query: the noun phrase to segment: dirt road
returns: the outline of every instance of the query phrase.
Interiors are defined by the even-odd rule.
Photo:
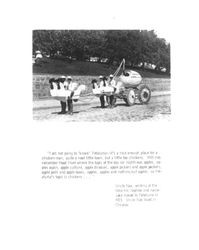
[[[171,109],[170,104],[170,92],[162,92],[160,93],[153,93],[150,102],[146,105],[142,105],[138,103],[130,107],[125,104],[123,100],[118,100],[116,108],[110,109],[109,108],[101,109],[99,106],[99,99],[95,97],[89,97],[81,99],[80,98],[80,102],[74,103],[74,113],[72,116],[67,114],[65,115],[58,115],[60,108],[59,102],[55,100],[49,100],[41,101],[33,103],[33,119],[43,121],[57,121],[66,122],[85,121],[89,122],[92,121],[96,122],[111,121],[129,121],[158,120],[163,119],[170,120]]]

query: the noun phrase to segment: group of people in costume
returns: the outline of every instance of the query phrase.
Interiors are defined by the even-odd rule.
[[[117,89],[117,84],[115,80],[114,81],[114,76],[112,74],[109,76],[109,80],[106,76],[99,76],[99,82],[95,79],[92,80],[92,84],[93,90],[101,90],[101,92],[98,92],[102,94],[99,94],[99,96],[101,107],[101,108],[105,108],[105,102],[107,99],[108,107],[111,108],[115,107],[115,100],[116,100],[114,95]],[[104,90],[106,90],[108,87],[109,89],[110,94],[108,95],[103,94]],[[105,101],[105,96],[107,97]],[[111,91],[110,89],[109,87],[111,87]]]
[[[70,76],[64,77],[66,76],[61,76],[60,78],[54,79],[56,78],[52,78],[49,80],[50,86],[50,88],[53,89],[53,84],[55,83],[57,86],[58,91],[59,89],[64,88],[66,90],[70,93],[68,97],[66,97],[66,101],[60,101],[61,107],[61,111],[57,114],[64,114],[69,113],[67,114],[73,115],[73,97],[74,93],[78,86],[78,84],[72,81],[72,77]],[[67,113],[66,108],[68,105],[68,111]]]
[[[71,76],[62,76],[56,79],[52,78],[49,79],[50,88],[51,90],[55,89],[59,91],[60,93],[60,90],[64,90],[64,94],[63,99],[60,100],[61,107],[61,111],[57,114],[66,114],[73,115],[73,104],[74,98],[73,98],[75,91],[77,91],[79,85],[75,82],[73,81]],[[105,102],[107,101],[109,109],[115,107],[115,102],[116,100],[114,95],[117,89],[117,84],[115,80],[114,81],[114,77],[112,74],[109,76],[109,80],[106,76],[99,76],[99,82],[95,79],[92,80],[92,84],[93,94],[96,90],[98,91],[98,95],[100,100],[101,108],[105,108]],[[104,90],[108,88],[111,89],[109,96],[105,94]],[[69,95],[65,96],[66,90],[65,92],[66,89],[68,94],[69,92]],[[66,111],[67,105],[68,107],[68,111]]]

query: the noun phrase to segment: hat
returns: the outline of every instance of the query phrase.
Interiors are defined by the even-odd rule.
[[[66,79],[66,76],[62,76],[59,78],[63,79]]]
[[[110,77],[113,78],[113,76],[114,75],[110,74]]]
[[[72,80],[71,76],[69,76],[66,78]]]
[[[99,79],[102,79],[104,77],[101,75],[100,74]]]

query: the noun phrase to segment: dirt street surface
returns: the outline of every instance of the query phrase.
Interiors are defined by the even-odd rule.
[[[148,104],[142,105],[137,102],[132,106],[127,106],[123,100],[117,100],[117,106],[111,109],[109,108],[101,109],[99,99],[96,97],[91,96],[89,97],[81,97],[79,101],[74,104],[74,113],[72,116],[68,114],[63,115],[59,115],[60,107],[59,101],[53,100],[54,99],[37,101],[33,102],[33,120],[45,121],[50,120],[48,121],[74,122],[85,121],[89,122],[92,121],[96,122],[111,121],[137,121],[160,120],[170,120],[171,109],[170,104],[170,91],[161,92],[153,92],[150,102]]]

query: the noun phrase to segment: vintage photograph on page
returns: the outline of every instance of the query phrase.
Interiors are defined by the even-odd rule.
[[[199,250],[197,227],[199,221],[198,210],[198,146],[198,96],[197,69],[198,61],[197,52],[199,37],[197,30],[198,5],[192,2],[162,1],[57,1],[53,2],[36,0],[31,2],[23,1],[12,2],[4,1],[2,11],[2,58],[2,119],[1,201],[1,232],[0,249],[5,250]]]
[[[33,30],[32,37],[33,92],[33,119],[39,121],[56,121],[65,122],[76,121],[80,122],[87,121],[101,122],[118,121],[143,121],[170,120],[171,111],[170,96],[170,43],[166,39],[159,36],[158,32],[153,30]]]

